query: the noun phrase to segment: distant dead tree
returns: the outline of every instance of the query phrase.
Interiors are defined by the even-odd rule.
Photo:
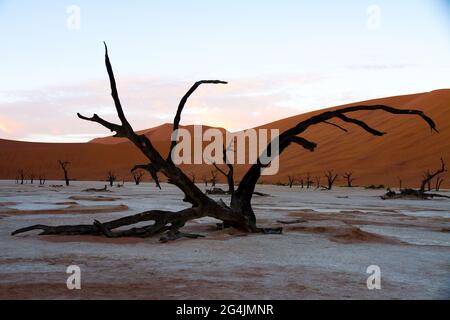
[[[39,174],[39,185],[45,185],[46,179],[45,175],[43,174]]]
[[[442,184],[444,182],[444,178],[440,175],[436,177],[436,180],[435,189],[438,193],[439,192]]]
[[[209,182],[207,177],[205,174],[203,177],[203,181],[205,185],[205,187],[208,187],[208,182]]]
[[[263,169],[268,165],[266,160],[269,155],[269,160],[278,157],[292,145],[297,145],[311,152],[315,151],[318,145],[314,142],[302,137],[311,127],[333,120],[337,120],[354,125],[375,136],[383,136],[385,133],[373,128],[366,123],[356,118],[359,111],[382,111],[396,115],[418,116],[432,128],[437,131],[434,121],[426,115],[422,110],[400,109],[384,105],[354,105],[318,113],[296,123],[267,144],[266,149],[253,165],[246,171],[234,193],[230,195],[230,202],[218,201],[208,196],[194,184],[187,175],[173,161],[171,155],[178,143],[176,138],[170,144],[167,156],[161,154],[149,137],[143,134],[136,133],[125,115],[119,96],[116,81],[105,43],[105,63],[109,78],[111,92],[118,118],[120,122],[112,123],[95,114],[91,118],[78,114],[80,119],[97,123],[114,132],[117,138],[127,138],[142,154],[148,160],[147,165],[149,171],[162,174],[166,177],[168,182],[176,186],[184,195],[184,201],[192,205],[176,211],[160,210],[151,209],[144,212],[101,222],[97,220],[87,224],[50,226],[41,224],[18,229],[11,234],[15,235],[35,230],[42,230],[41,235],[92,235],[112,238],[127,237],[136,237],[143,238],[161,235],[160,241],[164,242],[171,241],[185,237],[190,238],[197,238],[202,236],[187,233],[181,229],[190,221],[206,217],[213,218],[220,221],[224,227],[232,227],[246,233],[278,234],[282,233],[282,228],[276,228],[258,227],[257,220],[252,204],[256,186],[261,177]],[[227,84],[219,80],[203,80],[195,83],[180,100],[173,123],[172,132],[176,134],[180,125],[182,113],[190,96],[203,84]],[[135,225],[146,222],[139,226]]]
[[[131,170],[131,173],[134,173],[135,171],[140,169],[143,170],[147,171],[151,176],[155,183],[157,188],[162,189],[161,185],[160,184],[158,176],[158,171],[153,164],[147,164],[145,165],[138,165],[134,166]]]
[[[297,177],[293,176],[289,175],[288,178],[288,182],[289,188],[292,188],[295,182],[296,178]]]
[[[355,179],[353,177],[352,179],[353,173],[354,172],[347,172],[342,176],[346,179],[347,183],[347,187],[351,188],[352,186],[353,188],[352,184]]]
[[[403,188],[403,182],[401,177],[397,177],[399,184],[399,190],[402,190]]]
[[[141,182],[144,176],[144,172],[141,170],[136,170],[132,172],[132,174],[134,181],[136,185],[140,185]]]
[[[430,190],[431,192],[431,181],[437,176],[438,176],[447,171],[446,168],[445,162],[444,162],[443,158],[440,159],[441,163],[441,167],[437,170],[434,172],[430,172],[430,170],[427,170],[423,177],[419,191],[420,195],[425,193],[425,188],[427,187],[429,192]]]
[[[423,175],[423,179],[420,185],[420,190],[410,189],[404,189],[400,190],[400,193],[390,190],[383,196],[381,198],[385,200],[391,199],[406,198],[410,199],[412,198],[423,199],[427,199],[437,197],[446,198],[450,198],[449,196],[428,193],[424,190],[427,188],[431,189],[431,182],[434,178],[438,177],[436,187],[439,189],[442,183],[441,178],[442,173],[447,172],[445,162],[441,157],[441,167],[433,172],[429,170]]]
[[[25,178],[25,174],[23,169],[19,169],[17,173],[17,182],[19,183],[20,180],[20,184],[23,185],[24,183]]]
[[[210,179],[212,187],[215,187],[217,182],[217,179],[218,171],[214,170],[211,170],[211,181]]]
[[[328,190],[332,190],[333,185],[337,178],[338,178],[338,174],[334,174],[333,170],[328,170],[325,174],[325,176],[327,180],[327,187],[324,189]]]
[[[316,176],[316,186],[315,190],[319,189],[321,186],[321,178],[320,176]]]
[[[70,184],[70,180],[68,174],[68,167],[70,166],[70,162],[68,161],[57,160],[59,161],[58,162],[62,170],[63,170],[66,186],[69,186]]]
[[[34,184],[34,175],[32,172],[30,175],[30,184]]]
[[[196,174],[193,172],[190,173],[192,183],[194,183],[195,185],[196,181]]]
[[[423,181],[427,181],[425,183],[424,190],[424,192],[426,188],[428,190],[426,191],[431,191],[431,185],[432,179],[430,170],[428,170],[424,172],[422,176],[423,177]]]
[[[227,151],[225,145],[223,148],[223,157],[224,165],[226,165],[228,169],[228,172],[226,172],[219,167],[216,163],[213,163],[213,164],[217,171],[224,175],[227,181],[228,186],[228,190],[227,193],[230,194],[234,194],[235,190],[234,179],[234,169],[233,165],[229,164],[229,162],[227,156]]]
[[[305,185],[303,176],[300,180],[300,183],[301,189],[304,189],[304,185]]]
[[[310,173],[307,173],[306,180],[306,185],[307,189],[310,189],[312,187],[313,183],[313,181],[312,181]]]
[[[108,171],[107,176],[107,180],[109,183],[111,188],[112,186],[113,188],[114,183],[117,179],[117,177],[114,172],[110,170],[111,171]]]

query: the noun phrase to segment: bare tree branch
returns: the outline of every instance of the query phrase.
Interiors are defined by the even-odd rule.
[[[322,113],[300,122],[295,126],[285,131],[278,137],[279,141],[279,155],[292,143],[292,138],[304,132],[310,127],[330,120],[334,118],[338,118],[344,121],[356,124],[368,132],[376,136],[385,134],[370,127],[362,121],[355,119],[349,118],[344,114],[360,111],[384,111],[392,114],[409,115],[413,115],[418,116],[428,124],[432,131],[438,132],[434,121],[426,115],[422,110],[400,109],[384,105],[358,105]],[[261,175],[261,169],[264,167],[259,159],[246,173],[238,187],[236,194],[240,199],[239,203],[245,203],[246,209],[251,208],[250,202],[257,182]],[[265,154],[269,154],[272,147],[273,141],[267,146]]]
[[[109,57],[108,52],[108,48],[105,42],[104,41],[105,51],[105,63],[110,81],[111,91],[111,95],[114,101],[117,113],[120,120],[125,130],[129,131],[133,131],[131,126],[125,116],[123,111],[118,92],[115,78],[111,63]]]
[[[440,159],[441,163],[441,167],[433,173],[431,173],[428,171],[421,184],[421,186],[419,192],[423,194],[424,192],[425,194],[425,187],[428,183],[429,185],[433,179],[437,176],[447,171],[446,168],[445,162],[444,162],[443,158]]]
[[[340,114],[336,116],[346,122],[352,123],[357,125],[359,126],[370,133],[376,136],[382,136],[386,134],[384,133],[372,128],[362,121],[357,119],[350,118],[344,115],[345,114]]]
[[[314,151],[317,146],[317,144],[313,142],[311,142],[301,137],[296,136],[292,136],[287,140],[291,143],[295,143],[312,152]]]
[[[188,100],[193,93],[203,84],[227,84],[229,83],[224,81],[218,80],[203,80],[196,82],[188,91],[183,97],[180,102],[173,122],[173,128],[172,132],[174,133],[175,131],[179,129],[179,125],[181,120],[181,116],[184,108]],[[167,161],[172,161],[171,158],[171,154],[177,143],[176,139],[172,139],[175,140],[171,142],[171,145],[169,151],[168,157]]]
[[[329,125],[334,126],[341,130],[345,132],[348,132],[348,130],[334,123],[328,122],[329,121],[324,121],[324,123]]]
[[[193,205],[191,208],[176,212],[160,211],[153,210],[104,223],[97,221],[89,225],[61,226],[47,226],[39,225],[17,230],[12,234],[17,234],[33,230],[43,230],[43,234],[98,235],[109,237],[119,237],[132,236],[145,237],[166,232],[162,237],[163,241],[173,240],[182,237],[194,238],[200,236],[185,234],[179,231],[187,221],[204,217],[211,217],[222,221],[224,226],[235,227],[248,232],[259,232],[267,234],[280,233],[282,229],[258,228],[256,224],[256,218],[251,205],[251,200],[254,193],[256,184],[261,175],[263,165],[260,157],[255,165],[248,170],[231,198],[230,206],[223,202],[217,202],[203,193],[182,170],[175,166],[171,159],[171,152],[176,145],[176,141],[172,141],[168,158],[163,158],[153,145],[148,137],[136,134],[127,120],[122,108],[112,67],[108,54],[108,50],[105,43],[105,61],[111,88],[111,93],[121,125],[106,121],[95,114],[90,118],[77,114],[81,119],[98,123],[116,133],[116,137],[126,137],[137,147],[148,160],[150,164],[135,166],[135,170],[142,169],[149,171],[160,189],[158,177],[159,172],[167,177],[169,183],[176,185],[185,195],[185,200]],[[382,105],[368,106],[364,105],[349,107],[322,113],[300,122],[295,126],[284,132],[279,137],[279,148],[276,154],[270,155],[267,151],[271,152],[273,141],[268,145],[265,155],[278,156],[289,146],[293,143],[297,144],[308,150],[314,151],[318,145],[299,136],[310,127],[324,122],[330,124],[329,121],[336,118],[346,122],[355,124],[371,134],[379,136],[384,134],[358,119],[349,118],[346,114],[364,110],[373,111],[381,110],[393,114],[402,114],[419,116],[429,125],[431,129],[437,132],[436,126],[432,119],[419,110],[404,110]],[[226,82],[218,80],[203,80],[196,83],[184,96],[181,100],[174,119],[173,127],[174,133],[179,127],[182,112],[189,98],[199,86],[206,83],[215,84],[225,84]],[[118,228],[146,221],[154,221],[151,225],[123,230]],[[225,161],[229,169],[228,176],[229,185],[234,187],[233,174],[233,166]],[[218,172],[212,171],[213,186]]]
[[[232,164],[228,162],[227,155],[227,150],[224,145],[223,152],[223,158],[224,164],[226,164],[229,170],[227,174],[224,170],[223,170],[214,162],[213,164],[216,169],[223,175],[226,177],[229,189],[228,192],[232,195],[234,195],[235,191],[234,178],[234,168]]]
[[[151,164],[146,164],[148,165],[136,165],[132,168],[131,172],[134,173],[135,171],[140,169],[145,170],[149,173],[154,181],[155,181],[157,188],[162,189],[161,187],[157,173],[158,171],[155,165]]]
[[[77,115],[80,119],[84,120],[98,123],[110,130],[112,132],[116,132],[116,136],[115,134],[114,137],[126,137],[126,133],[124,131],[122,126],[109,122],[103,119],[96,114],[93,115],[93,117],[88,117],[84,116],[79,113],[77,113]]]

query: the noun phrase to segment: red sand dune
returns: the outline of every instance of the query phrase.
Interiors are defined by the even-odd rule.
[[[323,176],[325,170],[332,169],[341,174],[347,171],[353,171],[356,179],[354,183],[358,185],[383,184],[398,187],[398,176],[403,180],[403,186],[417,187],[424,170],[438,168],[442,156],[450,166],[450,88],[424,93],[377,99],[362,102],[365,104],[385,104],[400,108],[412,108],[422,110],[436,121],[440,134],[432,133],[425,123],[415,116],[396,116],[379,111],[375,112],[370,111],[360,112],[353,114],[375,128],[389,133],[382,137],[374,137],[361,129],[350,124],[343,124],[350,131],[346,133],[330,125],[322,124],[311,128],[302,136],[319,144],[317,150],[313,153],[306,151],[295,145],[291,146],[281,157],[279,175],[262,177],[261,182],[269,183],[286,182],[288,173],[304,177],[308,171],[312,177]],[[108,170],[114,170],[119,178],[131,179],[129,171],[134,164],[145,163],[145,158],[127,140],[108,137],[93,140],[89,143],[65,144],[34,143],[0,140],[0,179],[14,179],[18,169],[24,169],[27,174],[33,173],[36,177],[43,172],[48,179],[62,179],[61,173],[57,163],[58,158],[71,161],[70,176],[77,180],[105,180]],[[163,154],[167,154],[171,129],[171,124],[164,125],[143,131]],[[283,131],[308,117],[323,111],[321,110],[288,118],[264,125],[259,128],[277,128]],[[198,182],[214,168],[204,165],[190,166],[182,166],[186,173],[195,172]],[[245,166],[237,166],[236,171],[237,181],[245,171]],[[450,187],[450,172],[443,186]],[[345,184],[342,177],[337,184]],[[186,126],[188,130],[192,131],[192,126]]]

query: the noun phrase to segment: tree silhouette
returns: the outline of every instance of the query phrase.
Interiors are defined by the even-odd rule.
[[[63,170],[66,186],[69,186],[70,184],[70,180],[68,174],[68,168],[70,164],[70,162],[66,161],[58,160],[58,162],[62,170]]]
[[[385,200],[391,199],[406,198],[426,199],[431,198],[437,197],[446,198],[450,198],[449,196],[437,194],[427,193],[425,189],[427,188],[431,192],[431,183],[434,178],[436,178],[436,191],[439,191],[441,185],[443,181],[441,175],[447,171],[445,163],[441,157],[441,164],[440,168],[433,172],[427,170],[423,176],[423,179],[420,186],[420,189],[417,190],[413,189],[401,189],[399,194],[389,189],[387,193],[383,196],[381,198]]]
[[[196,176],[195,172],[191,172],[190,174],[192,183],[194,183],[195,185],[196,181]]]
[[[46,179],[45,175],[43,174],[39,174],[39,184],[41,185],[45,185]]]
[[[307,189],[310,189],[312,187],[313,181],[312,182],[310,173],[307,173],[306,182]]]
[[[342,176],[346,179],[347,183],[347,187],[351,188],[352,187],[354,186],[352,184],[355,179],[353,177],[353,172],[347,172]]]
[[[295,176],[293,176],[289,175],[288,178],[288,182],[289,188],[292,188],[294,184],[296,179]]]
[[[440,190],[441,186],[444,181],[444,178],[441,176],[437,176],[436,178],[435,189],[438,193]]]
[[[328,170],[325,174],[325,176],[327,180],[327,187],[324,189],[328,190],[332,190],[333,185],[337,178],[338,178],[338,174],[334,174],[333,171],[334,170]]]
[[[108,183],[109,181],[110,187],[113,187],[114,183],[117,179],[117,177],[114,172],[110,170],[109,172],[108,170],[107,179]]]
[[[132,175],[136,185],[140,185],[141,182],[144,175],[144,172],[141,170],[136,170],[132,172]]]
[[[447,171],[446,168],[445,162],[444,162],[443,158],[440,159],[441,165],[441,167],[434,172],[430,172],[430,170],[427,170],[424,175],[421,184],[419,191],[419,193],[424,194],[425,192],[425,188],[427,187],[429,192],[430,190],[431,192],[431,181],[437,176]]]
[[[399,185],[399,190],[402,190],[403,188],[403,181],[401,177],[396,178],[398,179]]]
[[[79,118],[85,120],[97,123],[114,132],[116,137],[128,138],[148,160],[147,170],[155,174],[159,172],[168,178],[168,182],[179,188],[185,195],[184,201],[188,202],[193,206],[179,211],[152,210],[107,222],[94,221],[94,223],[83,225],[57,226],[37,225],[17,230],[12,234],[14,235],[32,230],[43,230],[41,234],[90,235],[102,235],[108,237],[148,237],[159,234],[163,234],[161,238],[163,242],[183,237],[196,238],[200,235],[186,234],[180,230],[188,221],[204,217],[210,217],[222,221],[224,225],[237,228],[246,232],[263,233],[281,233],[281,228],[258,228],[256,221],[256,217],[251,204],[256,185],[261,176],[262,170],[267,166],[261,157],[248,170],[242,178],[236,190],[232,195],[229,205],[222,201],[216,201],[201,191],[181,169],[174,164],[171,158],[171,152],[178,142],[171,142],[168,156],[163,156],[154,146],[149,137],[136,133],[125,116],[120,100],[113,71],[105,44],[105,62],[110,82],[112,95],[120,124],[113,123],[105,120],[96,114],[89,118],[78,113]],[[317,144],[299,136],[313,126],[335,119],[358,126],[372,135],[381,136],[385,134],[371,127],[363,121],[349,116],[355,112],[363,110],[372,111],[378,110],[393,114],[412,115],[420,117],[429,125],[431,129],[435,130],[435,123],[420,110],[399,109],[384,105],[357,105],[320,113],[298,123],[278,136],[277,140],[279,148],[272,155],[272,142],[268,145],[264,155],[273,158],[280,155],[292,144],[298,145],[311,152],[317,148]],[[181,100],[176,113],[173,124],[173,131],[179,128],[182,112],[188,99],[198,87],[204,84],[227,84],[219,80],[203,80],[194,84]],[[147,221],[148,225],[126,229],[122,227],[136,224]]]
[[[25,174],[23,169],[19,169],[21,170],[18,170],[17,175],[17,183],[19,183],[19,180],[21,185],[23,185],[24,184]]]
[[[218,172],[219,172],[226,177],[228,186],[228,194],[234,195],[235,191],[234,172],[234,168],[229,162],[227,158],[227,152],[225,146],[223,149],[223,160],[228,169],[228,172],[226,172],[219,167],[216,163],[213,163],[214,166]],[[214,188],[215,184],[215,182],[213,186]],[[207,187],[207,183],[206,181],[206,185]]]
[[[217,181],[218,171],[216,170],[211,170],[211,181],[210,179],[212,187],[215,187],[217,183]]]

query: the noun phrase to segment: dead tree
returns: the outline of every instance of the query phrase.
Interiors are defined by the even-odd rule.
[[[440,175],[436,177],[435,190],[435,191],[439,192],[442,184],[444,182],[444,178]]]
[[[403,188],[403,182],[401,178],[402,177],[398,177],[399,185],[399,190],[402,190]]]
[[[447,171],[446,168],[445,162],[444,162],[443,158],[440,159],[441,163],[441,167],[433,173],[428,170],[424,176],[424,178],[421,183],[420,190],[419,188],[419,193],[424,194],[426,186],[428,186],[429,191],[431,191],[431,181],[437,176],[438,176]]]
[[[19,180],[21,185],[23,185],[24,184],[25,174],[23,169],[19,169],[21,170],[18,170],[17,175],[17,180],[19,184]]]
[[[294,184],[296,179],[295,176],[293,176],[289,175],[288,178],[288,182],[289,188],[292,188]]]
[[[422,176],[423,177],[423,181],[426,181],[424,187],[424,192],[426,187],[427,191],[431,191],[431,185],[432,179],[430,170],[428,170],[424,172]]]
[[[338,178],[338,174],[334,174],[333,170],[328,170],[325,174],[325,176],[327,180],[327,185],[324,189],[328,190],[332,190],[333,185],[337,178]]]
[[[34,175],[32,172],[30,175],[30,184],[34,184]]]
[[[316,186],[315,190],[319,189],[321,186],[321,178],[320,176],[316,176]]]
[[[190,173],[192,183],[194,183],[195,185],[196,181],[196,174],[193,172]]]
[[[211,170],[211,181],[210,179],[212,187],[215,187],[217,183],[217,179],[218,171],[216,170]]]
[[[141,170],[136,170],[132,172],[132,175],[136,185],[140,185],[141,182],[143,178],[144,174],[145,173]]]
[[[207,177],[205,174],[203,177],[203,181],[205,185],[205,187],[208,187],[208,182],[209,182]]]
[[[411,199],[427,199],[437,197],[446,198],[450,198],[450,197],[438,194],[427,193],[425,190],[428,185],[430,186],[429,189],[431,189],[431,181],[436,177],[440,177],[440,175],[447,171],[445,163],[441,157],[441,167],[434,172],[428,170],[424,176],[419,189],[418,190],[414,189],[404,189],[400,190],[400,193],[396,193],[395,191],[389,190],[386,194],[381,197],[383,200],[404,198]],[[439,182],[439,188],[442,182]]]
[[[353,186],[352,184],[355,179],[353,177],[352,179],[353,173],[354,172],[347,172],[342,176],[346,179],[347,183],[347,187],[352,188]]]
[[[111,188],[112,186],[113,188],[114,183],[117,179],[117,177],[114,172],[110,170],[111,171],[108,171],[107,176],[107,180],[109,183]]]
[[[307,173],[306,181],[306,185],[307,189],[310,189],[312,187],[313,181],[312,182],[310,173]]]
[[[162,189],[161,184],[160,186],[159,178],[157,172],[156,166],[154,164],[150,163],[150,164],[141,165],[137,165],[132,168],[131,172],[133,175],[135,171],[140,169],[149,172],[152,178],[155,182],[157,188]]]
[[[97,123],[116,133],[115,137],[127,138],[136,146],[149,161],[151,168],[167,177],[168,182],[179,188],[185,194],[185,201],[190,203],[191,207],[178,211],[152,210],[106,222],[95,221],[89,224],[56,226],[36,225],[20,229],[11,234],[15,235],[33,230],[41,230],[43,235],[94,235],[110,237],[148,237],[159,234],[164,234],[160,240],[164,242],[182,237],[196,238],[200,235],[185,234],[180,230],[188,221],[205,217],[210,217],[222,221],[224,225],[237,228],[243,231],[258,233],[281,233],[281,228],[257,228],[256,217],[251,204],[256,185],[261,176],[262,170],[270,164],[265,163],[261,157],[250,167],[241,180],[229,203],[212,199],[198,188],[181,169],[174,164],[171,155],[178,141],[173,141],[170,146],[168,155],[164,157],[154,146],[149,137],[135,133],[131,125],[126,118],[120,101],[112,68],[106,48],[106,55],[105,60],[110,82],[112,94],[120,124],[112,123],[95,114],[91,117],[86,117],[78,113],[79,118]],[[268,144],[264,155],[272,159],[284,152],[290,145],[295,144],[300,146],[311,152],[316,149],[317,144],[299,136],[313,126],[335,119],[358,126],[373,135],[380,136],[384,134],[360,120],[349,116],[354,113],[361,110],[374,111],[381,110],[392,114],[415,115],[423,119],[432,129],[436,130],[434,121],[419,110],[399,109],[384,105],[357,105],[320,113],[298,123],[293,127],[283,132],[277,139],[279,148],[272,148],[272,142]],[[188,99],[201,84],[225,84],[226,82],[215,80],[203,80],[196,83],[181,100],[173,123],[173,130],[178,130],[182,112]],[[148,225],[125,229],[123,227],[137,224],[148,221]]]
[[[304,179],[302,178],[301,177],[300,182],[301,189],[304,189]]]
[[[227,151],[224,145],[223,152],[223,160],[228,169],[228,172],[226,172],[219,167],[216,163],[213,163],[213,164],[217,171],[224,175],[227,181],[228,186],[228,190],[227,193],[233,196],[235,192],[234,172],[234,168],[229,162],[227,158]],[[207,183],[206,181],[206,185],[207,187]],[[215,185],[214,183],[213,188]]]
[[[44,174],[40,174],[38,178],[39,178],[39,184],[41,185],[45,185],[46,179],[45,175]]]
[[[58,160],[59,165],[60,165],[62,170],[63,170],[66,186],[69,186],[70,184],[70,180],[68,174],[68,168],[71,162],[67,161]]]

